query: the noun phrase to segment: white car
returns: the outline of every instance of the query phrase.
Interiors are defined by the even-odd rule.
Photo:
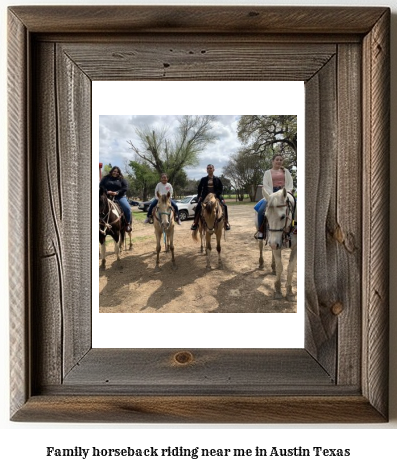
[[[198,199],[197,195],[190,195],[177,202],[176,203],[178,207],[180,220],[183,221],[187,219],[187,218],[194,217],[195,213],[195,209],[197,205],[198,201]]]

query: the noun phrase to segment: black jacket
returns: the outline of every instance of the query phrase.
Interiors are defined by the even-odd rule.
[[[121,197],[125,196],[127,191],[128,187],[127,181],[123,178],[117,178],[113,177],[110,175],[105,175],[107,176],[103,177],[100,183],[100,187],[104,189],[107,193],[107,191],[112,191],[117,192],[117,194],[116,199],[120,199]]]
[[[198,197],[203,199],[202,200],[209,194],[208,187],[208,175],[207,177],[203,177],[200,182],[198,188]],[[214,191],[215,195],[218,199],[221,198],[223,190],[223,185],[219,177],[213,176],[213,181]]]

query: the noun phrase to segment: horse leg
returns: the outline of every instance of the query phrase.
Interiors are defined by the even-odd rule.
[[[223,265],[221,257],[221,242],[222,230],[221,230],[216,234],[217,242],[217,247],[216,247],[218,254],[218,265],[219,269],[223,269]]]
[[[117,258],[117,261],[120,261],[120,239],[118,242],[114,241],[114,246],[115,254]]]
[[[211,269],[211,261],[210,263],[211,255],[211,233],[210,235],[207,231],[206,233],[206,258],[207,262],[206,267],[207,269]]]
[[[281,277],[283,269],[281,255],[281,249],[276,250],[272,251],[274,256],[275,263],[276,269],[276,273],[275,292],[275,299],[280,299],[283,297],[281,291]]]
[[[272,262],[271,264],[272,272],[275,276],[276,274],[276,263],[273,249],[272,252]]]
[[[171,250],[172,260],[172,267],[175,271],[176,268],[174,252],[173,235],[174,237],[174,229],[172,226],[171,232],[169,236],[170,252]]]
[[[161,249],[161,245],[160,241],[161,233],[158,233],[156,230],[156,250],[157,254],[156,259],[156,265],[155,270],[158,271],[160,270],[159,263],[159,256]]]
[[[101,245],[101,268],[104,269],[105,269],[106,263],[106,247],[105,240]]]
[[[259,263],[259,268],[262,269],[264,268],[263,250],[263,239],[259,239],[259,250],[260,254]]]
[[[286,286],[287,290],[286,297],[288,301],[294,301],[296,300],[296,296],[294,294],[292,290],[292,278],[294,273],[296,269],[297,261],[297,247],[296,245],[292,247],[289,262],[287,276],[287,282]]]
[[[129,241],[129,250],[132,250],[133,247],[132,238],[131,232],[128,233]]]

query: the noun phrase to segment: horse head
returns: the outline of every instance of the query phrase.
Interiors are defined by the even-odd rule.
[[[99,212],[103,214],[106,210],[107,206],[107,196],[106,191],[102,188],[100,186],[99,191]]]
[[[165,195],[161,195],[157,191],[157,197],[158,201],[157,206],[157,212],[158,218],[163,229],[164,230],[168,230],[173,220],[172,216],[173,212],[171,202],[170,191]]]
[[[207,229],[210,233],[214,233],[216,222],[218,218],[218,203],[214,195],[210,192],[205,199],[202,205],[203,209],[202,214],[206,224]]]
[[[284,188],[268,196],[267,200],[266,215],[268,223],[268,234],[269,232],[268,240],[269,246],[274,250],[280,249],[282,247],[284,234],[288,232],[291,224],[291,213],[289,200],[289,196],[285,188]]]

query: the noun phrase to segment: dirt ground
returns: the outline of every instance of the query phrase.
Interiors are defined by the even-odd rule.
[[[273,299],[273,290],[275,278],[271,270],[271,248],[264,246],[265,269],[258,269],[259,252],[258,243],[253,236],[255,232],[254,211],[251,206],[235,206],[229,205],[230,231],[226,232],[226,239],[221,238],[223,269],[218,269],[217,260],[216,243],[213,244],[211,270],[206,270],[206,256],[200,252],[200,244],[193,241],[191,235],[191,219],[184,221],[181,226],[176,226],[174,238],[176,270],[172,269],[171,254],[164,252],[163,246],[160,255],[160,271],[155,271],[156,254],[155,249],[156,244],[153,225],[134,221],[132,236],[134,241],[132,250],[122,251],[121,262],[117,262],[114,253],[113,243],[107,244],[106,270],[100,269],[99,286],[99,304],[100,312],[136,313],[143,312],[185,313],[222,312],[231,313],[282,312],[296,312],[296,302],[289,302],[285,299],[279,300]],[[283,292],[285,296],[286,271],[290,250],[283,250],[284,269],[282,279]],[[292,284],[296,293],[296,273]]]

